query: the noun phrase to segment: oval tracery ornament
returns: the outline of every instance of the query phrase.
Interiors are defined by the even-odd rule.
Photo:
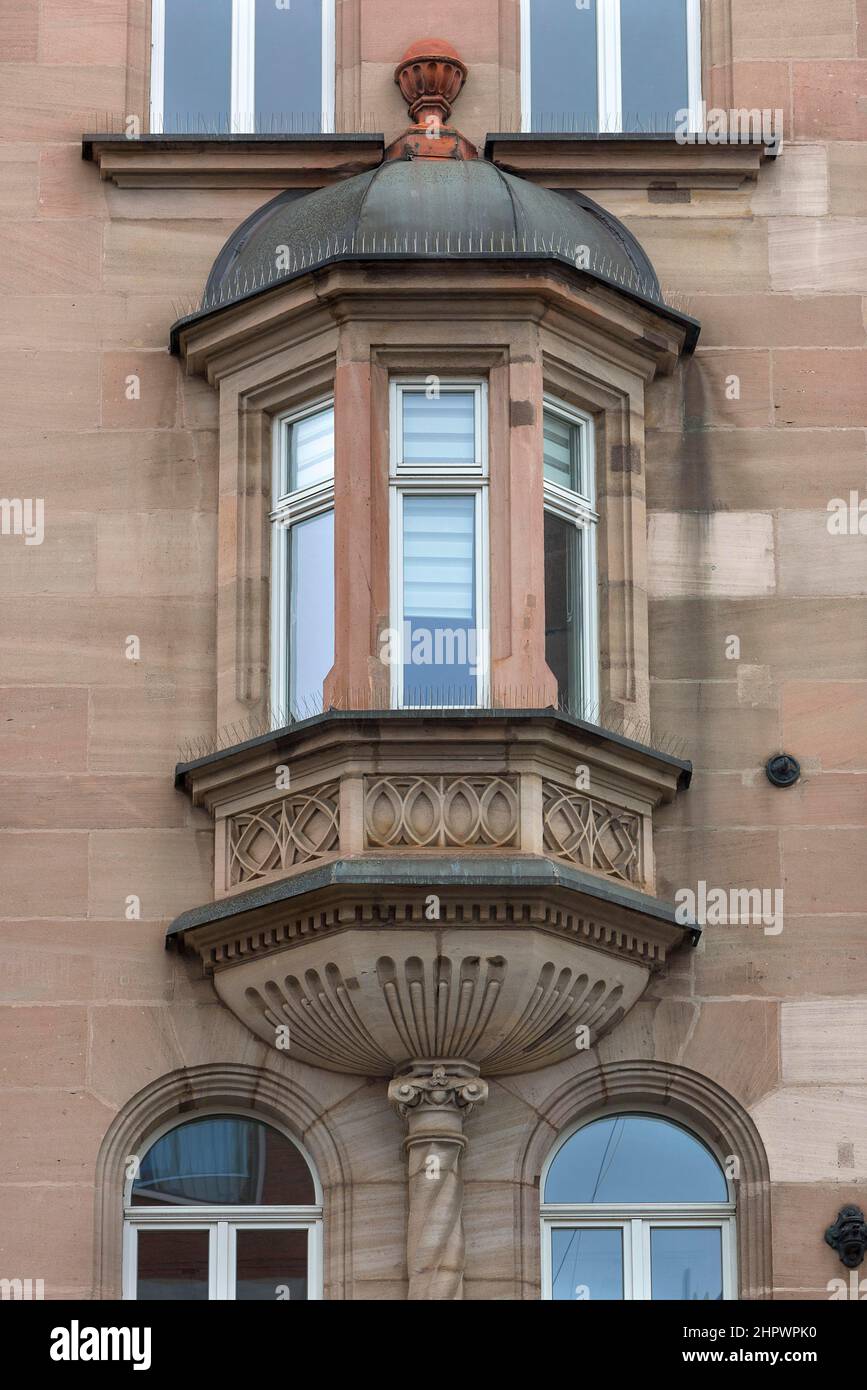
[[[431,848],[484,846],[494,848],[510,847],[516,843],[518,830],[518,794],[514,778],[473,776],[429,776],[405,777],[391,775],[366,780],[365,826],[367,847],[396,847]]]

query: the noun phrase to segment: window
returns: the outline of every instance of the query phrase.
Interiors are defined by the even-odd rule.
[[[624,1114],[597,1119],[573,1132],[555,1151],[542,1176],[543,1297],[552,1300],[716,1300],[736,1298],[734,1207],[723,1171],[710,1150],[683,1127],[651,1114]]]
[[[272,710],[275,721],[280,723],[321,713],[324,681],[334,662],[334,411],[332,402],[321,402],[301,412],[278,418],[274,426],[272,526]]]
[[[152,0],[151,131],[158,133],[280,133],[332,131],[333,127],[334,79],[334,0]]]
[[[701,59],[700,0],[564,0],[522,0],[522,109],[524,130],[590,132],[671,132],[683,122],[693,131],[701,128]]]
[[[559,705],[574,715],[593,721],[598,720],[598,685],[596,565],[595,457],[593,419],[546,398],[543,418],[545,523],[544,527],[546,663],[557,680]]]
[[[196,1119],[170,1129],[156,1140],[130,1172],[126,1192],[124,1232],[124,1298],[142,1301],[304,1301],[321,1299],[321,1198],[307,1160],[296,1145],[272,1126],[236,1115],[216,1115]]]
[[[392,674],[392,703],[397,707],[479,706],[488,700],[487,387],[479,381],[444,381],[431,377],[425,381],[393,382],[391,398],[391,631],[387,655]]]

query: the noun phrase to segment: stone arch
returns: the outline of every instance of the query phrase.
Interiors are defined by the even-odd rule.
[[[276,1122],[302,1143],[315,1167],[322,1186],[325,1214],[324,1286],[326,1298],[341,1300],[348,1296],[351,1246],[351,1188],[348,1155],[321,1117],[321,1105],[297,1083],[268,1070],[230,1062],[183,1068],[158,1078],[131,1098],[113,1119],[100,1147],[96,1170],[94,1277],[93,1298],[100,1300],[120,1299],[123,1231],[123,1197],[126,1163],[129,1156],[140,1152],[157,1128],[174,1119],[188,1119],[200,1108],[225,1106]]]
[[[742,1300],[769,1299],[772,1295],[771,1205],[769,1167],[762,1139],[749,1113],[716,1082],[682,1066],[652,1061],[625,1061],[602,1066],[578,1076],[556,1090],[538,1110],[538,1117],[521,1156],[518,1174],[522,1192],[520,1245],[525,1287],[538,1287],[540,1266],[539,1231],[540,1173],[554,1143],[564,1129],[586,1118],[632,1108],[649,1110],[680,1122],[705,1141],[721,1160],[732,1154],[740,1161],[740,1176],[737,1182],[738,1297]]]

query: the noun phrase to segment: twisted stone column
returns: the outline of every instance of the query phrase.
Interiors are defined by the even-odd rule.
[[[409,1201],[407,1255],[410,1300],[444,1301],[462,1299],[465,1252],[462,1213],[463,1203],[462,1152],[466,1142],[463,1132],[464,1118],[487,1099],[488,1087],[471,1064],[440,1062],[418,1062],[389,1084],[389,1099],[406,1121],[408,1134],[404,1144],[408,1161],[408,1189]]]

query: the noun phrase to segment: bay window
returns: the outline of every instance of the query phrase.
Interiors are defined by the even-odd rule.
[[[272,624],[271,629],[271,703],[274,720],[280,723],[321,713],[324,681],[334,661],[334,406],[328,400],[276,420],[274,427],[273,474],[271,525]]]
[[[539,132],[671,132],[683,122],[689,130],[701,129],[701,51],[700,0],[522,0],[522,128]],[[689,112],[688,120],[679,114]]]
[[[124,1218],[124,1298],[139,1301],[307,1301],[321,1299],[321,1198],[311,1168],[297,1145],[272,1126],[238,1115],[205,1116],[174,1127],[155,1140],[143,1155],[129,1159]]]
[[[546,397],[543,419],[544,478],[545,624],[547,665],[557,680],[559,705],[573,715],[593,721],[598,720],[598,682],[596,568],[595,456],[592,418]]]
[[[479,706],[488,699],[487,390],[479,381],[444,381],[433,377],[418,381],[396,381],[391,387],[391,637],[387,658],[390,664],[392,702],[395,707]]]
[[[172,134],[315,133],[333,129],[334,83],[334,0],[152,0],[151,132]]]
[[[700,1301],[736,1298],[735,1247],[735,1209],[727,1179],[717,1159],[701,1141],[679,1125],[655,1115],[631,1114],[604,1117],[580,1128],[560,1143],[542,1176],[543,1298],[559,1301],[611,1300]]]

